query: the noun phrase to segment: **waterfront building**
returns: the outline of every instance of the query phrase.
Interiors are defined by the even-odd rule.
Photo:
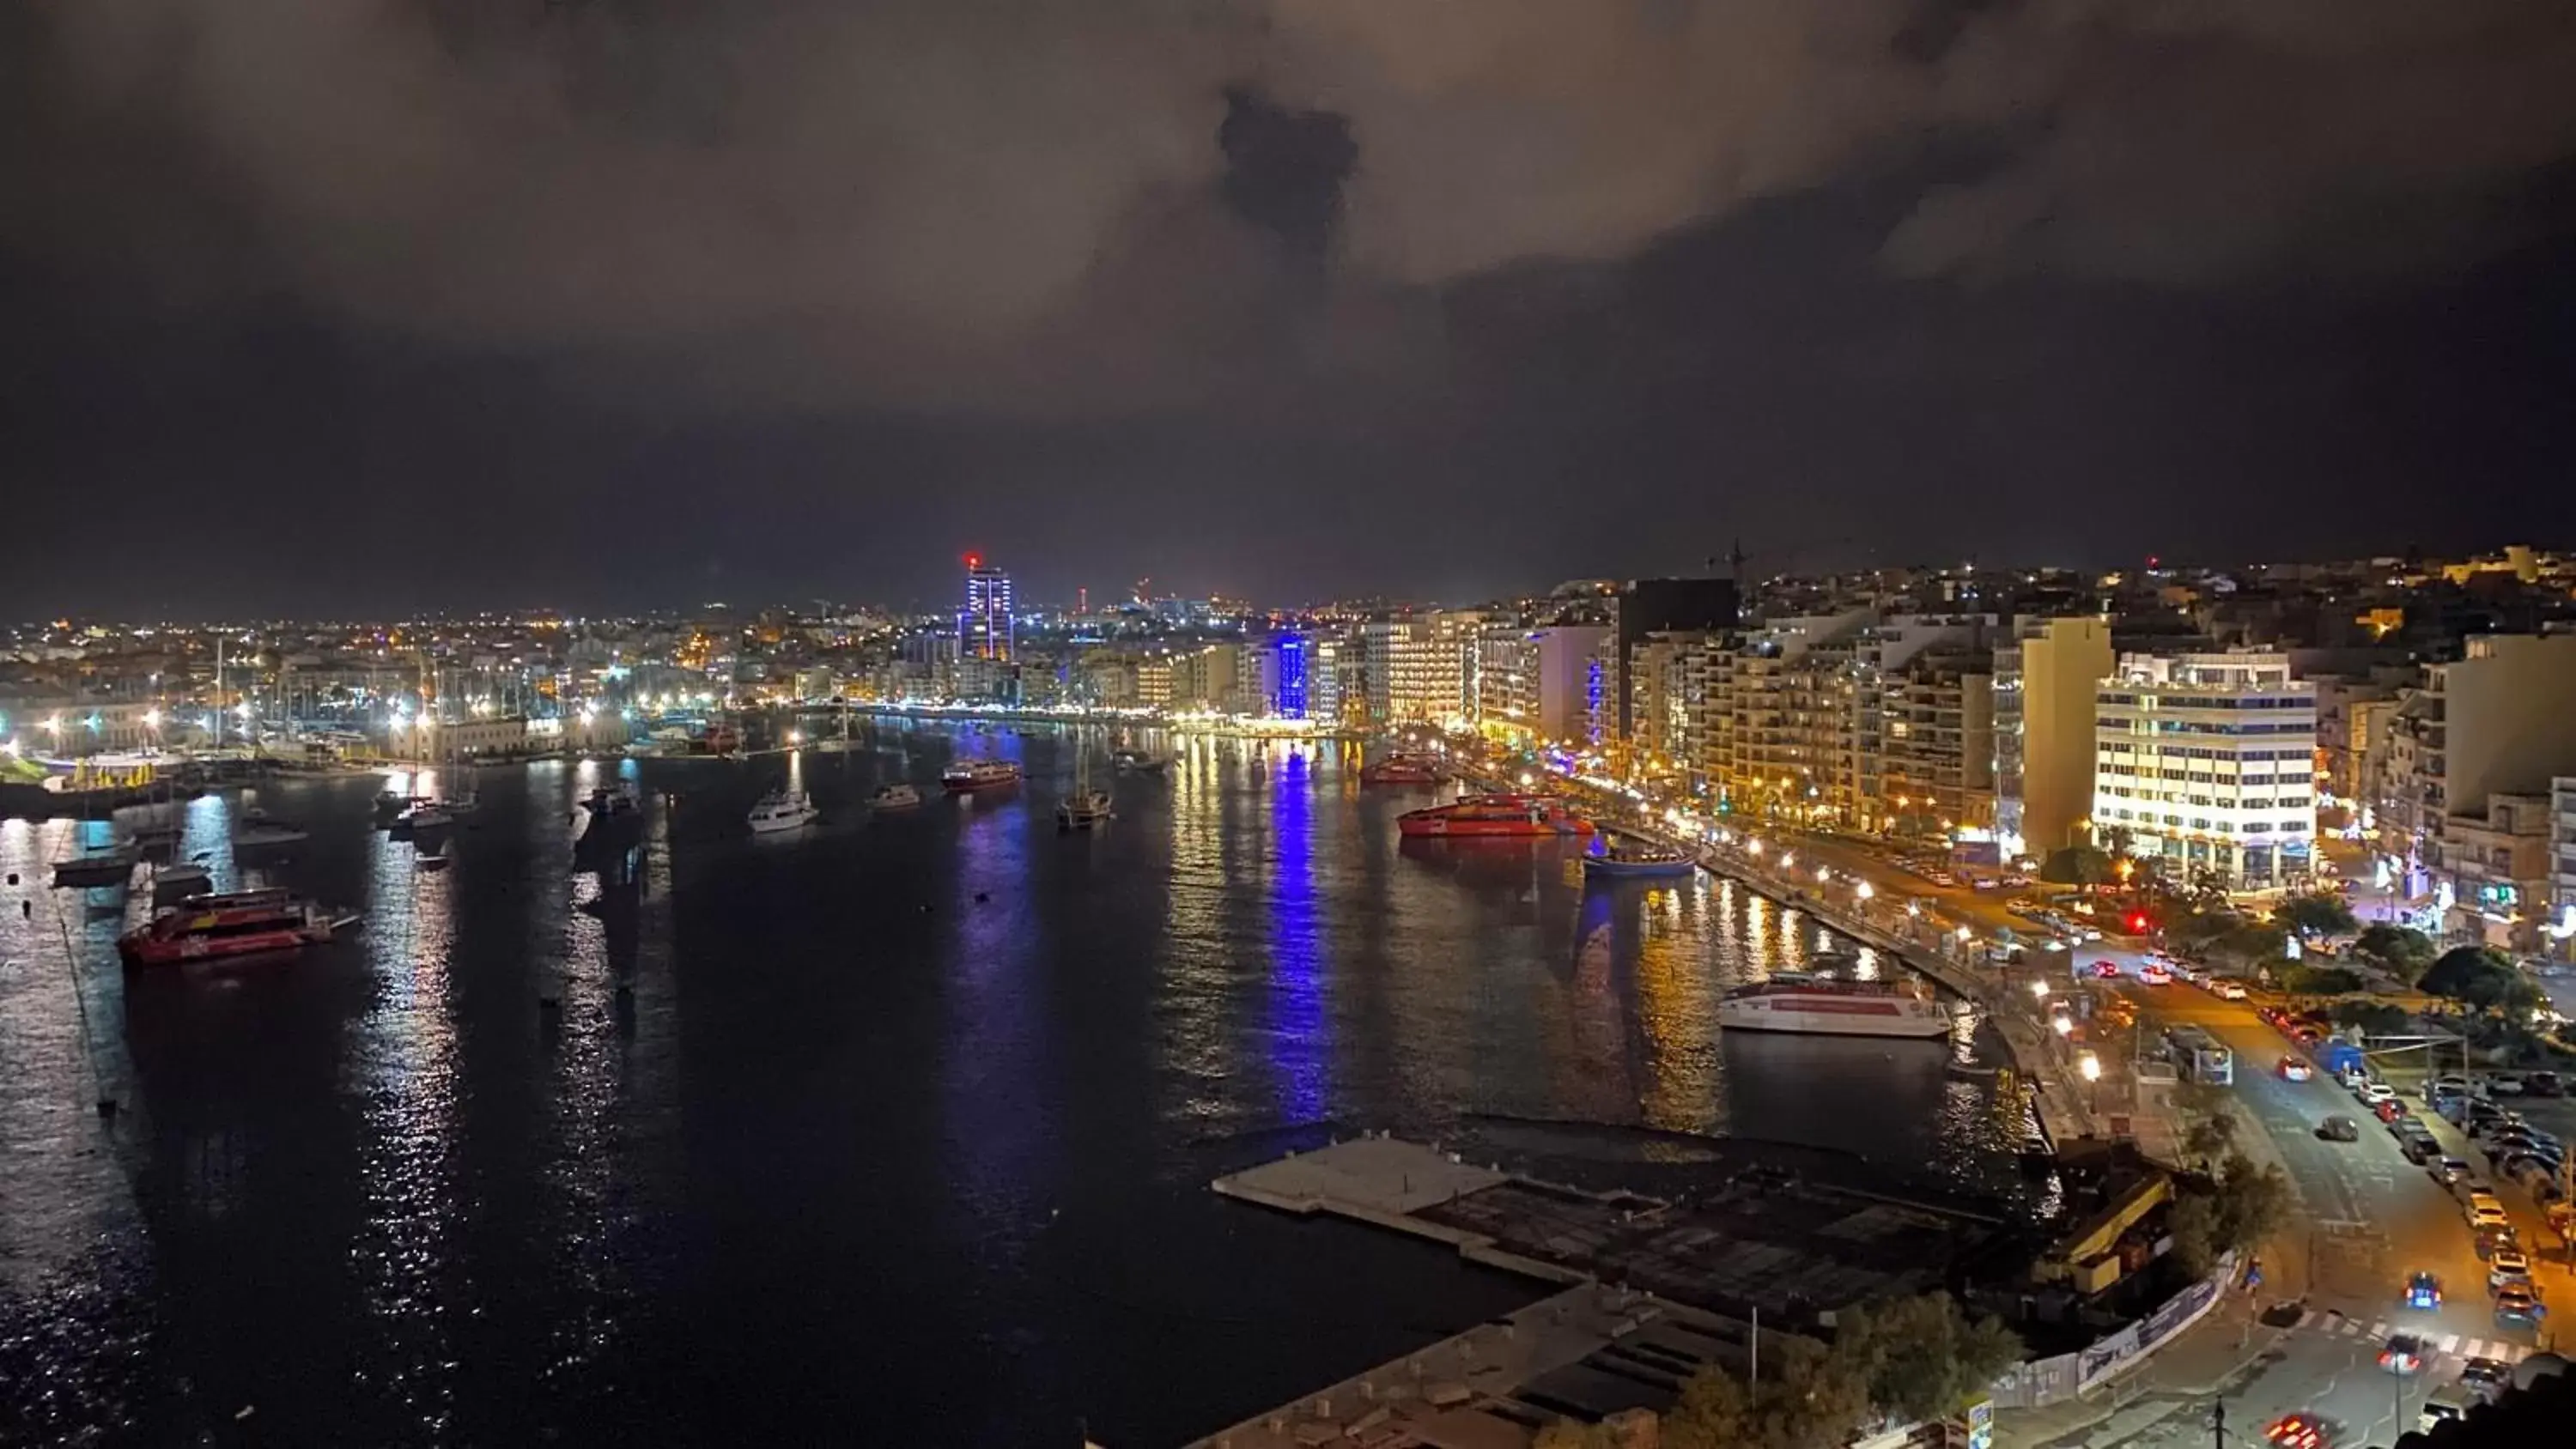
[[[1898,834],[1949,835],[1958,830],[1991,831],[1994,819],[1994,681],[1990,651],[1964,649],[1927,654],[1909,662],[1902,676],[1879,687],[1876,766],[1864,796],[1866,815]]]
[[[1611,616],[1615,639],[1611,685],[1615,705],[1606,726],[1610,739],[1629,741],[1635,728],[1634,696],[1638,687],[1636,653],[1656,633],[1723,632],[1735,628],[1739,614],[1738,588],[1732,580],[1709,577],[1638,578],[1623,585],[1612,598]]]
[[[2130,854],[2162,857],[2172,878],[2210,881],[2230,891],[2269,891],[2299,883],[2309,870],[2314,822],[2315,701],[2312,685],[2291,678],[2288,655],[2264,650],[2206,654],[2122,656],[2113,677],[2097,686],[2094,830],[2098,839],[2125,839]]]
[[[2553,778],[2576,773],[2576,634],[2478,635],[2465,640],[2463,658],[2425,666],[2421,681],[2388,715],[2378,742],[2372,820],[2382,867],[2409,901],[2431,902],[2436,910],[2478,909],[2493,880],[2494,830],[2478,830],[2471,822],[2492,819],[2492,797],[2536,797],[2548,794]],[[2461,869],[2470,848],[2485,863],[2470,872]],[[2455,850],[2453,840],[2464,828],[2477,845]],[[2499,899],[2489,891],[2482,902],[2492,909]]]
[[[1479,653],[1477,719],[1489,736],[1517,748],[1586,741],[1596,719],[1603,717],[1609,690],[1604,658],[1614,634],[1606,625],[1558,625],[1540,628],[1494,625],[1482,629],[1476,645]]]
[[[2546,923],[2543,933],[2550,953],[2559,960],[2576,960],[2576,775],[2553,776],[2550,792],[2549,846],[2550,895]]]
[[[1173,662],[1169,656],[1153,655],[1137,660],[1134,667],[1134,702],[1149,708],[1168,708],[1173,702],[1174,674]]]
[[[2016,643],[1997,650],[1994,669],[1997,815],[1997,833],[2007,847],[2036,855],[2082,841],[2082,823],[2091,816],[2095,793],[2095,710],[2099,683],[2113,672],[2115,660],[2109,623],[2093,617],[2047,617],[2023,620],[2016,628]]]
[[[1270,692],[1271,712],[1281,718],[1301,719],[1308,718],[1310,643],[1304,636],[1291,632],[1275,636],[1270,652],[1274,685]]]
[[[1005,661],[1012,657],[1014,642],[1011,580],[1006,571],[986,563],[979,554],[967,554],[964,601],[957,614],[957,645],[959,656]]]

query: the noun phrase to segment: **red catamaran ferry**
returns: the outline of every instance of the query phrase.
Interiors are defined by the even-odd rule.
[[[119,953],[127,966],[161,965],[297,949],[331,939],[333,920],[310,903],[296,899],[281,888],[236,893],[194,895],[118,940]]]
[[[1398,817],[1398,829],[1404,837],[1490,837],[1589,836],[1595,831],[1592,823],[1574,814],[1560,802],[1533,795],[1500,794],[1465,798],[1453,803],[1412,811]]]

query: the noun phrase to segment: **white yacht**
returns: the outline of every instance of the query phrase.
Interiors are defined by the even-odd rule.
[[[784,832],[799,829],[812,822],[820,813],[806,792],[777,789],[765,794],[752,808],[747,817],[750,828],[755,834]]]
[[[1908,983],[1852,980],[1806,972],[1775,972],[1764,982],[1729,989],[1718,1003],[1717,1018],[1721,1027],[1730,1030],[1924,1039],[1945,1038],[1952,1034],[1953,1020],[1947,1009]]]

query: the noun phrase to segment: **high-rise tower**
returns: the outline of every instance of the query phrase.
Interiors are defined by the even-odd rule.
[[[1013,633],[1011,581],[1006,571],[987,565],[979,554],[969,553],[964,560],[967,569],[964,601],[958,615],[959,656],[1007,661],[1012,657]]]

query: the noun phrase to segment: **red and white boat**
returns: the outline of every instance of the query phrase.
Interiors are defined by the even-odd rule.
[[[1736,1030],[1925,1039],[1948,1037],[1954,1024],[1948,1010],[1910,986],[1889,982],[1849,980],[1784,971],[1761,983],[1730,989],[1719,1002],[1717,1019],[1723,1029]]]
[[[1022,770],[1018,764],[1001,759],[978,758],[958,761],[945,768],[941,777],[943,788],[950,794],[968,793],[1016,786],[1022,779]]]
[[[1500,794],[1465,798],[1450,804],[1411,811],[1398,817],[1399,832],[1406,837],[1473,838],[1484,837],[1590,836],[1595,827],[1561,803],[1544,797],[1515,794]]]
[[[297,949],[330,940],[334,926],[332,919],[310,903],[297,899],[282,888],[246,892],[189,896],[173,909],[163,911],[149,923],[118,938],[119,954],[128,966],[162,965]]]
[[[1360,782],[1367,785],[1408,785],[1437,783],[1442,777],[1437,761],[1420,756],[1398,753],[1364,766],[1359,773]]]

